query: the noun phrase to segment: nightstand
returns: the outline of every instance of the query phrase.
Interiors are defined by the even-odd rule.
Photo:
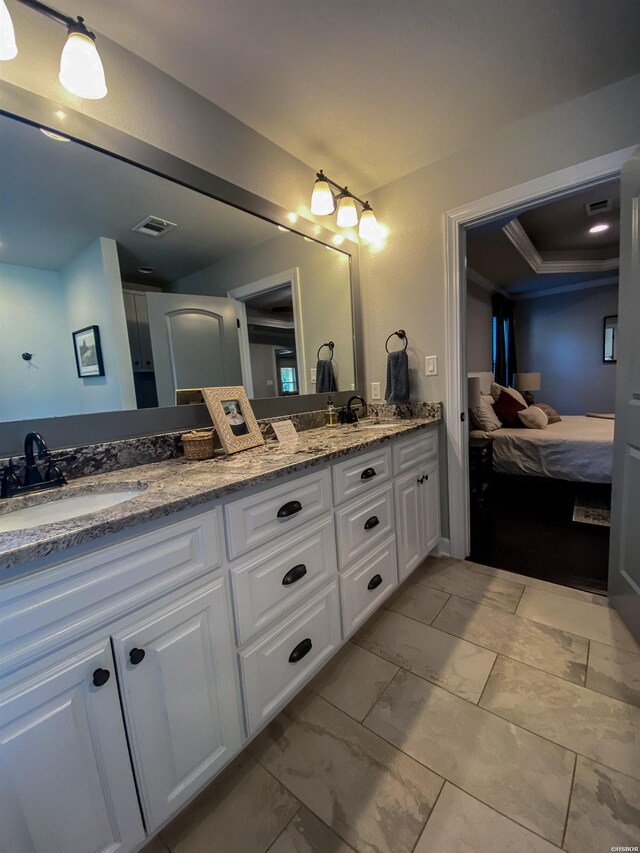
[[[482,506],[488,489],[491,483],[493,459],[493,440],[486,438],[469,438],[469,466],[470,496],[472,503]]]

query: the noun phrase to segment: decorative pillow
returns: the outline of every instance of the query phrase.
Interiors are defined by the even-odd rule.
[[[545,429],[549,422],[546,414],[543,410],[536,406],[532,405],[516,414],[524,426],[531,429]]]
[[[527,404],[521,393],[514,388],[502,386],[495,382],[492,382],[490,392],[494,400],[497,401],[502,391],[506,392],[516,399],[521,404],[526,408]]]
[[[549,424],[559,423],[562,419],[559,415],[556,410],[549,405],[544,403],[535,403],[535,406],[543,411],[547,415]]]
[[[480,406],[470,409],[470,413],[473,424],[479,429],[487,432],[491,432],[502,427],[502,424],[495,412],[493,398],[489,395],[480,395]]]
[[[518,412],[525,410],[527,407],[521,403],[505,389],[500,394],[494,405],[494,412],[505,427],[519,427],[521,424],[518,416]]]

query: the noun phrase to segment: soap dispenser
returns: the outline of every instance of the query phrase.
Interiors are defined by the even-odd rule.
[[[338,423],[337,411],[333,403],[332,395],[328,396],[326,411],[325,409],[325,426],[330,427],[336,426]]]

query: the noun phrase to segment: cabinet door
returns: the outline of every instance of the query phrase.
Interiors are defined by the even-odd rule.
[[[396,522],[396,533],[399,581],[403,580],[416,568],[423,558],[424,552],[422,532],[421,528],[424,522],[423,495],[423,487],[418,482],[420,476],[417,471],[411,471],[401,476],[396,478],[394,483]]]
[[[420,470],[423,481],[419,488],[421,492],[422,512],[423,557],[427,556],[438,544],[441,532],[440,523],[440,498],[438,458],[422,466]]]
[[[141,370],[146,371],[153,371],[153,359],[146,297],[146,293],[135,293],[135,305],[137,325],[140,345]]]
[[[109,641],[104,639],[42,669],[26,680],[0,689],[0,792],[1,812],[0,849],[5,853],[113,853],[131,850],[144,840],[144,833],[128,751]]]
[[[128,336],[131,354],[132,365],[134,371],[140,371],[142,364],[142,359],[140,342],[136,308],[136,295],[128,291],[124,291],[123,296]]]
[[[220,578],[186,596],[172,599],[168,605],[113,636],[114,649],[123,696],[123,703],[138,784],[148,830],[152,832],[208,781],[241,745],[240,712],[234,673],[235,655],[229,621],[225,580]]]

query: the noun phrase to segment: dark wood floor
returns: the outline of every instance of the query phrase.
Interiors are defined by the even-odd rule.
[[[607,592],[609,528],[590,524],[577,523],[572,520],[576,489],[609,499],[611,486],[576,484],[546,479],[512,477],[495,475],[483,506],[471,505],[471,561],[594,592]]]

